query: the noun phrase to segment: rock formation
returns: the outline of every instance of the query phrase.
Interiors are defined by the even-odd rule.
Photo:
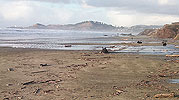
[[[156,29],[152,30],[146,30],[140,33],[140,35],[146,35],[159,38],[172,38],[178,40],[179,40],[179,22],[174,22],[176,23],[168,24],[164,25],[162,28],[158,29],[154,30]]]
[[[141,35],[145,35],[149,36],[153,33],[157,31],[157,29],[146,29],[142,32],[138,34]]]

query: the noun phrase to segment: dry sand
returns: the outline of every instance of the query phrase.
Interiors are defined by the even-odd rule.
[[[179,64],[177,58],[170,58],[160,55],[141,55],[123,54],[117,53],[103,54],[97,53],[100,51],[62,51],[48,50],[26,49],[0,48],[0,100],[155,100],[154,95],[163,93],[167,94],[170,93],[174,93],[175,97],[166,98],[162,98],[159,100],[178,100],[179,90],[179,84],[169,84],[167,79],[179,79]],[[40,66],[40,64],[47,64],[47,66]]]

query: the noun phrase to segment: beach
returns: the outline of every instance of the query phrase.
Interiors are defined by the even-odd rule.
[[[172,79],[179,79],[179,62],[177,57],[167,57],[164,55],[150,55],[122,53],[109,53],[107,54],[99,53],[100,51],[93,50],[89,51],[82,51],[78,50],[74,51],[66,50],[67,51],[59,50],[53,50],[35,49],[25,48],[27,49],[0,47],[0,100],[159,100],[155,95],[160,94],[172,94],[169,98],[160,98],[160,100],[177,100],[179,96],[179,90],[178,83],[170,83],[169,80]]]
[[[93,0],[0,0],[0,100],[179,100],[179,5],[179,0]]]

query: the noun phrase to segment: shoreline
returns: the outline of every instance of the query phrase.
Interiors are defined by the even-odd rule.
[[[179,95],[178,84],[171,84],[166,81],[172,79],[179,79],[179,65],[178,61],[176,57],[166,57],[163,55],[149,55],[127,54],[116,53],[102,54],[97,51],[77,51],[55,50],[29,49],[5,48],[0,48],[0,89],[0,96],[2,100],[17,100],[22,99],[27,100],[31,99],[32,100],[71,100],[75,98],[78,100],[131,100],[140,100],[144,98],[146,100],[155,100],[155,94],[167,93],[169,94],[173,93],[177,96]],[[177,100],[179,97],[173,97],[171,98],[165,98],[165,100]]]

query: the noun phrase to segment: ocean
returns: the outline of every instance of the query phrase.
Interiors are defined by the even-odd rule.
[[[3,28],[5,29],[0,29],[0,47],[4,47],[23,48],[32,48],[43,49],[64,50],[100,50],[104,47],[106,47],[112,51],[116,52],[117,53],[128,53],[157,54],[179,54],[179,50],[177,47],[176,49],[174,45],[167,45],[166,47],[160,46],[138,46],[116,45],[111,45],[109,44],[120,43],[132,43],[137,41],[125,40],[117,39],[114,37],[121,37],[123,33],[111,32],[102,32],[82,31],[62,30],[39,29],[17,29]],[[70,47],[66,47],[66,45],[70,45]]]

